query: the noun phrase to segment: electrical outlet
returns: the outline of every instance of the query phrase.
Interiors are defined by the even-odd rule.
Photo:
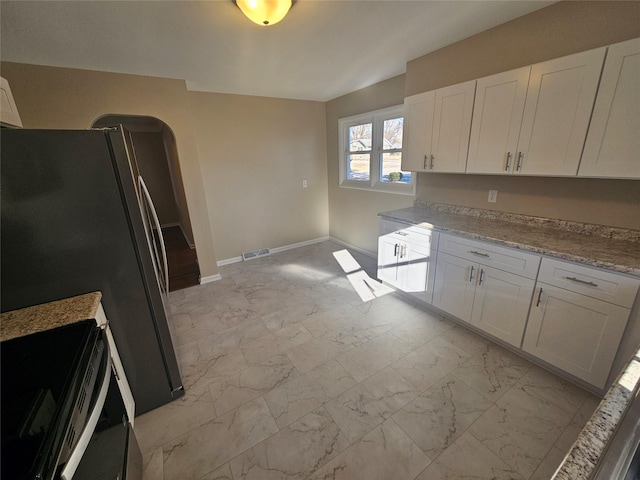
[[[489,190],[488,198],[488,202],[491,203],[496,203],[498,191],[496,190]]]
[[[307,185],[307,180],[303,180],[302,182],[302,186],[303,188],[307,188],[308,184]]]

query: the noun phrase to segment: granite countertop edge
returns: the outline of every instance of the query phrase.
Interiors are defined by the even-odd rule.
[[[576,440],[570,450],[552,478],[554,480],[588,480],[597,469],[602,456],[605,452],[619,424],[638,391],[640,380],[640,350],[638,350],[623,372],[619,376],[607,392]]]
[[[81,295],[24,308],[0,314],[0,341],[6,341],[75,323],[86,320],[95,318],[98,311],[102,295],[99,291]]]
[[[496,218],[485,218],[455,213],[432,212],[427,208],[417,206],[378,213],[380,217],[414,225],[423,228],[435,229],[441,232],[456,234],[473,239],[485,241],[529,252],[535,253],[634,276],[640,276],[640,243],[634,241],[592,236],[584,233],[570,232],[558,228],[531,226]],[[635,247],[636,252],[625,252],[626,258],[633,254],[633,264],[617,263],[609,258],[603,258],[602,252],[606,250],[606,257],[621,258],[611,252],[630,246]],[[575,253],[573,250],[587,239],[591,239],[600,244],[601,248],[590,248],[588,253]],[[510,239],[512,228],[516,228],[521,234],[527,232],[538,241],[529,243],[525,241]],[[481,231],[490,223],[494,228],[491,235]],[[465,229],[453,224],[461,221],[465,224]],[[554,247],[544,246],[545,240]],[[581,249],[586,250],[585,246],[581,245]]]

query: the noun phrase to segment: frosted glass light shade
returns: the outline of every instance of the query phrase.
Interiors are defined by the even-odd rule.
[[[264,26],[272,25],[280,21],[285,17],[292,5],[292,0],[235,0],[236,4],[240,9],[249,19],[257,24]]]

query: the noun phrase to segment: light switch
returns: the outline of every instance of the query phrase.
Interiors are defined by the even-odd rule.
[[[488,198],[488,202],[491,203],[496,203],[498,191],[496,190],[489,190]]]
[[[302,186],[303,188],[307,188],[308,184],[307,186],[307,180],[303,180],[302,182]]]

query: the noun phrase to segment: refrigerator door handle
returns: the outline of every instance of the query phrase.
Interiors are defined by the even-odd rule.
[[[151,213],[152,219],[159,236],[161,253],[161,258],[158,258],[159,267],[161,271],[157,273],[163,296],[167,296],[169,289],[169,281],[167,255],[163,236],[158,216],[153,202],[146,185],[142,176],[138,176],[138,180],[142,194],[148,207],[148,211]],[[158,257],[157,248],[152,238],[147,239],[152,245],[152,249],[155,253],[156,257]],[[157,264],[154,261],[154,266]]]

